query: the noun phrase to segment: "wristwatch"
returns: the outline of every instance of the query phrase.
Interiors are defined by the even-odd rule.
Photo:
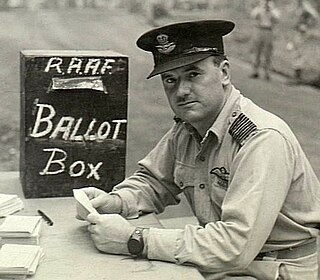
[[[144,248],[143,233],[144,228],[138,227],[137,227],[132,234],[129,239],[127,245],[129,253],[134,256],[139,257],[141,256]]]

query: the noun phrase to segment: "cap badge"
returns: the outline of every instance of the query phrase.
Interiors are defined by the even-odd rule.
[[[168,54],[174,50],[176,46],[175,42],[169,42],[168,39],[168,35],[164,34],[161,34],[157,36],[156,39],[158,41],[159,45],[156,46],[157,50],[161,53],[164,54]]]

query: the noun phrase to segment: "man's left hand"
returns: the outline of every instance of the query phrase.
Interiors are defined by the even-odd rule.
[[[90,224],[88,227],[89,232],[90,232],[95,245],[98,250],[108,253],[115,254],[129,254],[127,246],[127,243],[131,235],[134,231],[135,227],[131,225],[128,221],[121,216],[117,214],[99,214],[93,213],[88,215],[87,220]]]

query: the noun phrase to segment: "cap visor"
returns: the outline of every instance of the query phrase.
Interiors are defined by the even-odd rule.
[[[213,55],[211,54],[213,53],[199,53],[197,54],[193,54],[193,55],[176,58],[172,60],[155,67],[152,72],[151,72],[147,78],[148,79],[162,73],[191,64],[197,62],[206,58]]]

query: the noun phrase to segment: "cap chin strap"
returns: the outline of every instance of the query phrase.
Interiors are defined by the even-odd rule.
[[[184,54],[192,54],[204,52],[211,52],[219,54],[223,54],[224,53],[220,51],[219,52],[217,48],[207,47],[192,47],[192,48],[184,50],[183,53]]]

